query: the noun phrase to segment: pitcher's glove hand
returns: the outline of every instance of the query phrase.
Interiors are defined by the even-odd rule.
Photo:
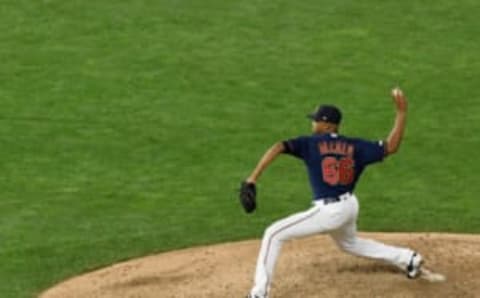
[[[249,213],[253,212],[256,208],[256,185],[253,183],[251,183],[244,181],[241,184],[239,198],[242,205],[244,209],[247,213]]]

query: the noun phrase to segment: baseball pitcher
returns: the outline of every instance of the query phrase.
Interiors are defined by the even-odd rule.
[[[420,268],[423,262],[421,255],[410,249],[386,245],[378,242],[357,237],[357,221],[359,206],[357,198],[353,192],[360,176],[367,166],[380,161],[398,151],[404,132],[407,110],[407,101],[402,91],[396,87],[392,92],[396,113],[394,125],[386,140],[374,142],[340,135],[338,131],[342,116],[339,108],[329,105],[322,105],[313,113],[307,116],[312,120],[312,135],[299,137],[276,143],[264,154],[251,174],[241,185],[240,200],[247,213],[256,209],[256,184],[261,174],[279,154],[291,155],[303,161],[307,170],[313,194],[313,203],[310,209],[277,221],[267,228],[264,234],[257,262],[254,285],[247,297],[254,298],[267,298],[271,283],[275,265],[283,243],[288,240],[320,233],[328,233],[342,250],[354,255],[385,261],[405,270],[407,278],[416,278],[421,273]]]

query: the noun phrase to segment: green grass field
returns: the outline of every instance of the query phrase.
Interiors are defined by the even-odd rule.
[[[62,279],[127,258],[195,245],[260,237],[265,227],[275,219],[308,207],[310,194],[302,164],[288,157],[280,158],[265,174],[259,184],[259,209],[253,216],[244,215],[236,198],[239,181],[247,176],[263,152],[275,141],[310,132],[310,124],[303,116],[321,102],[338,104],[344,111],[343,133],[375,139],[387,136],[395,113],[389,95],[390,88],[399,83],[410,98],[410,114],[406,139],[398,155],[366,172],[357,190],[362,206],[359,229],[374,231],[438,231],[480,233],[477,173],[480,163],[475,156],[480,144],[476,131],[480,128],[480,41],[480,3],[471,0],[441,1],[291,1],[162,0],[114,1],[3,0],[0,6],[0,157],[0,298],[32,297]]]

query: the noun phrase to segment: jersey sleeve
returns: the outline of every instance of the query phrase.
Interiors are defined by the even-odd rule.
[[[285,149],[283,153],[291,155],[301,159],[305,159],[308,153],[308,137],[298,137],[296,138],[287,140],[283,141],[283,142]]]
[[[382,161],[385,156],[385,141],[377,141],[357,140],[358,156],[356,158],[360,160],[362,164],[366,165]]]

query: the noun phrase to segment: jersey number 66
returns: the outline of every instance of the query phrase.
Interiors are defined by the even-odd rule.
[[[343,157],[339,159],[331,156],[326,156],[322,161],[322,165],[323,179],[328,185],[334,186],[339,184],[344,185],[348,185],[352,183],[354,179],[354,160],[349,157]]]

